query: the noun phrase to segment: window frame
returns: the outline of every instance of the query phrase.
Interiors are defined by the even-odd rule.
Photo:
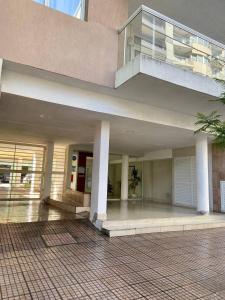
[[[75,15],[68,14],[64,12],[51,7],[50,4],[50,0],[44,0],[44,3],[43,4],[35,1],[36,0],[32,0],[37,4],[39,4],[47,7],[55,11],[58,11],[59,12],[67,15],[78,19],[78,20],[85,21],[87,20],[88,3],[88,0],[80,0],[81,2],[81,14],[80,18],[77,18],[76,15],[77,9],[74,14]]]

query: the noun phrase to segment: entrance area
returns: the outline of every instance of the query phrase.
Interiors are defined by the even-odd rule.
[[[157,160],[144,160],[143,158],[130,156],[128,166],[128,176],[127,180],[128,190],[127,200],[135,200],[140,201],[144,200],[147,202],[172,205],[172,183],[173,179],[172,176],[173,162],[172,158]],[[68,184],[69,189],[85,193],[91,193],[92,180],[93,156],[91,152],[85,154],[85,163],[83,162],[84,152],[76,150],[76,146],[74,146],[73,154],[70,159],[71,171],[67,178],[72,181]],[[121,200],[122,170],[122,155],[110,154],[109,156],[108,171],[108,182],[107,193],[108,203],[113,201],[117,202]]]
[[[109,157],[108,183],[108,201],[119,200],[121,199],[122,171],[122,155],[111,154]],[[133,157],[130,161],[128,165],[128,199],[134,199],[138,200],[143,199],[143,162],[137,158]]]
[[[180,216],[195,212],[197,207],[196,196],[196,160],[194,147],[187,148],[170,151],[154,151],[155,158],[140,156],[130,156],[126,155],[127,159],[126,165],[124,162],[124,155],[114,154],[110,153],[108,163],[107,203],[107,213],[108,219],[111,219],[111,214],[116,215],[120,215],[119,210],[124,208],[124,203],[128,202],[126,215],[128,217],[134,214],[141,218],[147,216],[162,215],[173,215]],[[96,174],[92,174],[93,170],[93,153],[78,150],[76,145],[74,145],[70,154],[69,168],[71,171],[67,176],[69,182],[66,186],[73,191],[91,195],[92,189],[92,178]],[[122,187],[124,184],[127,188],[127,192],[123,196]],[[127,169],[127,175],[123,176],[124,169]],[[212,208],[212,198],[209,206]]]
[[[108,211],[107,209],[108,216],[108,220],[135,220],[139,219],[158,218],[165,218],[184,217],[193,215],[196,215],[196,210],[192,208],[181,207],[173,206],[170,204],[161,204],[153,202],[146,200],[130,200],[132,201],[110,202],[108,204]]]
[[[0,142],[0,200],[10,200],[27,199],[25,200],[39,199],[41,194],[42,181],[44,173],[43,168],[44,163],[45,147],[41,146],[37,146],[11,143]]]
[[[82,218],[82,216],[77,216],[72,213],[61,210],[50,206],[41,201],[44,194],[45,186],[45,180],[49,175],[46,169],[46,159],[47,145],[37,145],[17,143],[0,141],[0,223],[14,223],[68,219]],[[62,196],[64,187],[65,171],[66,147],[61,145],[54,145],[53,149],[52,158],[51,180],[50,197],[56,200],[62,200]]]
[[[2,141],[0,147],[0,188],[1,200],[22,202],[46,199],[48,204],[53,205],[48,199],[57,202],[58,207],[78,210],[73,210],[74,215],[85,212],[90,212],[89,218],[94,225],[100,229],[106,220],[111,221],[114,216],[121,214],[125,216],[123,220],[128,221],[131,216],[138,217],[143,221],[146,213],[150,216],[158,214],[159,220],[164,212],[178,212],[181,217],[183,212],[190,212],[191,216],[198,211],[208,213],[209,178],[208,174],[212,173],[209,168],[208,149],[208,142],[206,138],[194,137],[191,130],[136,120],[119,116],[112,117],[105,114],[37,100],[14,96],[3,93],[1,97],[0,130]],[[198,179],[201,193],[197,193],[196,184]],[[13,125],[16,121],[19,124],[17,128]],[[32,205],[25,209],[32,210]],[[200,175],[203,169],[205,176]],[[26,105],[27,111],[23,112]],[[207,197],[203,196],[202,190]]]

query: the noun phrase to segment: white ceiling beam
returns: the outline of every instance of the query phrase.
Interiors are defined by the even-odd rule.
[[[8,70],[3,70],[2,92],[12,94],[29,98],[73,107],[103,114],[103,116],[107,117],[107,115],[116,116],[147,122],[179,128],[195,131],[194,122],[194,117],[183,113],[160,108],[154,106],[136,102],[99,93],[88,91],[64,84],[37,77]]]

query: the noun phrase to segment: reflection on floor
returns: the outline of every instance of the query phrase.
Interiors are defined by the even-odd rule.
[[[24,200],[22,201],[0,201],[0,223],[13,223],[26,222],[47,221],[51,220],[74,219],[81,219],[86,218],[86,214],[77,214],[65,212],[56,208],[43,204],[39,201],[32,201]]]
[[[108,201],[107,208],[107,219],[110,220],[140,219],[151,218],[163,218],[178,217],[182,217],[192,215],[196,215],[196,209],[177,207],[169,205],[159,204],[148,201],[138,200],[130,200],[128,201]]]
[[[18,186],[11,186],[11,184],[7,183],[0,183],[0,201],[11,198],[12,199],[16,197],[18,200],[18,198],[22,200],[31,198],[34,199],[39,199],[40,197],[40,190],[38,189],[32,189],[24,184],[18,184]]]

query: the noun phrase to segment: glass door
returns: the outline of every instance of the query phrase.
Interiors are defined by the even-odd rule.
[[[43,170],[44,156],[45,148],[40,146],[35,146],[19,144],[8,143],[0,142],[0,200],[15,199],[39,199],[40,197],[43,174]]]

